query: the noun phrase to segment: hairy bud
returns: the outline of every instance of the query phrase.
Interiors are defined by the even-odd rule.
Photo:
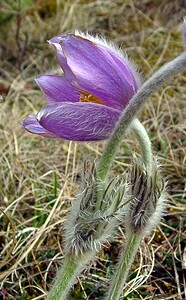
[[[85,172],[84,176],[82,192],[78,196],[72,207],[72,209],[65,224],[66,232],[66,251],[70,252],[77,256],[80,255],[85,255],[91,251],[99,251],[103,243],[107,242],[116,227],[123,219],[123,200],[128,186],[121,180],[117,178],[109,183],[106,187],[104,191],[100,191],[100,188],[99,182],[96,182],[96,169],[94,165],[90,170]],[[102,196],[100,200],[100,192]]]
[[[135,162],[132,168],[130,175],[130,181],[129,198],[128,202],[126,206],[126,226],[127,232],[137,232],[148,231],[157,225],[161,218],[164,210],[165,206],[164,194],[165,184],[160,174],[156,161],[154,161],[153,169],[151,173],[142,164]]]

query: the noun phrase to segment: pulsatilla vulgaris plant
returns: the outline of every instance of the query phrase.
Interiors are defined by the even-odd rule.
[[[156,158],[153,157],[150,140],[144,127],[136,117],[150,95],[166,81],[186,67],[186,51],[162,67],[141,86],[139,76],[134,66],[115,45],[107,42],[102,38],[76,32],[75,34],[59,35],[49,40],[50,44],[54,45],[57,52],[58,61],[63,71],[62,76],[44,75],[36,79],[48,102],[36,115],[31,115],[23,121],[24,128],[33,133],[52,138],[58,138],[76,141],[96,141],[108,139],[107,145],[98,164],[93,164],[86,169],[81,188],[65,224],[65,257],[62,268],[58,272],[57,276],[47,297],[48,300],[64,300],[79,273],[95,256],[102,246],[113,237],[118,225],[123,224],[126,230],[126,241],[116,270],[105,300],[119,300],[134,258],[141,241],[159,222],[166,207],[166,201],[165,184],[161,176]],[[129,128],[133,130],[140,144],[142,153],[140,162],[135,159],[127,176],[123,175],[113,179],[108,176],[112,162],[117,150]],[[184,19],[183,32],[183,39],[185,43],[186,23]]]

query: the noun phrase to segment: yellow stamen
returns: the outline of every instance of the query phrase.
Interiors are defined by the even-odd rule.
[[[80,96],[80,102],[88,102],[100,104],[104,105],[104,104],[100,99],[95,96],[91,94],[85,94],[81,93]]]

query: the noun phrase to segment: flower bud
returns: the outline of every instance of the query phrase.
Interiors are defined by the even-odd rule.
[[[161,218],[163,212],[165,208],[164,194],[165,184],[160,174],[156,161],[153,162],[153,169],[151,173],[145,166],[135,161],[130,174],[130,181],[129,200],[126,206],[126,221],[125,221],[127,233],[134,232],[145,232],[150,230],[157,225]]]
[[[99,182],[96,181],[96,169],[94,164],[91,169],[85,172],[83,180],[83,186],[82,191],[74,202],[72,209],[65,224],[66,232],[65,242],[67,251],[77,256],[84,255],[89,255],[90,251],[99,251],[104,243],[108,241],[116,227],[120,224],[123,219],[123,200],[128,186],[120,179],[116,178],[109,183],[103,191],[100,188]]]

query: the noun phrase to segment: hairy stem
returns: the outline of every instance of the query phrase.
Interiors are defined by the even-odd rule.
[[[134,119],[132,122],[131,127],[133,130],[140,144],[142,155],[143,162],[147,170],[151,173],[152,171],[153,155],[152,153],[151,142],[148,135],[146,130],[142,124],[138,119]]]
[[[151,94],[155,91],[165,82],[186,68],[186,52],[183,53],[170,62],[167,63],[151,76],[142,86],[138,91],[132,98],[127,106],[124,110],[118,123],[111,137],[108,142],[108,143],[99,163],[97,176],[99,181],[104,181],[107,177],[108,172],[113,160],[118,147],[122,141],[123,138],[126,133],[126,131],[131,124],[133,120],[146,102]]]
[[[65,300],[68,293],[70,289],[73,285],[78,275],[90,260],[90,259],[84,256],[80,258],[81,257],[71,257],[73,256],[67,254],[63,265],[58,271],[57,275],[50,291],[47,297],[47,300]]]
[[[134,258],[136,254],[141,241],[141,235],[138,233],[132,233],[127,239],[126,243],[125,248],[121,255],[118,263],[118,267],[112,280],[107,296],[106,296],[105,300],[119,300],[123,289],[124,283],[125,283],[132,265]]]

